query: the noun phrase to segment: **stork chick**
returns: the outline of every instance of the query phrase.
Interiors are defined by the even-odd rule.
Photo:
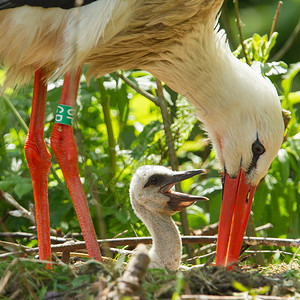
[[[191,205],[196,201],[203,200],[208,200],[206,197],[190,195],[173,191],[171,189],[176,183],[184,180],[199,174],[206,173],[203,169],[180,172],[175,172],[165,167],[150,165],[139,167],[131,179],[130,190],[130,198],[132,206],[136,214],[144,223],[152,236],[153,244],[149,254],[151,260],[150,267],[154,268],[163,267],[172,271],[177,270],[180,265],[182,252],[182,245],[179,231],[171,216],[177,212]]]

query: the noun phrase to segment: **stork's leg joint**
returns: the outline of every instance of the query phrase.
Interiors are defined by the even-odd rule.
[[[34,170],[38,170],[41,172],[45,172],[47,176],[51,166],[51,156],[49,152],[43,139],[40,139],[33,134],[29,133],[25,142],[25,146],[24,147],[26,159],[28,163],[31,172]]]
[[[78,173],[78,154],[75,140],[74,139],[73,130],[71,126],[55,123],[53,131],[51,137],[51,148],[56,159],[61,168],[67,169],[76,173]]]
[[[51,156],[47,149],[44,141],[41,137],[39,138],[37,137],[33,138],[34,134],[29,133],[26,140],[24,149],[30,172],[32,180],[35,204],[36,212],[37,231],[39,243],[39,255],[40,259],[45,260],[50,260],[51,258],[50,226],[49,216],[48,195],[47,185],[48,179],[48,175],[51,164],[50,158]]]

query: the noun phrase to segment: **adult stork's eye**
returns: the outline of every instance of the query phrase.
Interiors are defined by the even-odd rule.
[[[149,178],[148,182],[143,186],[146,187],[147,187],[151,185],[155,185],[154,186],[158,184],[159,182],[159,177],[157,175],[153,175]]]
[[[265,152],[265,148],[264,147],[259,140],[256,140],[252,145],[252,150],[253,154],[255,157],[259,157],[261,155]]]

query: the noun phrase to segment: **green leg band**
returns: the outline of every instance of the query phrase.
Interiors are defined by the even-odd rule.
[[[73,107],[65,105],[59,104],[57,108],[55,120],[55,123],[59,123],[61,124],[68,125],[72,126],[75,113],[75,109]]]

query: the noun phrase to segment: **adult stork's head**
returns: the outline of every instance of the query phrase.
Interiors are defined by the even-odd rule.
[[[219,226],[217,248],[216,265],[227,265],[238,260],[244,234],[248,220],[256,187],[260,181],[266,174],[283,141],[284,126],[279,98],[275,88],[270,81],[254,71],[248,66],[234,59],[232,64],[235,68],[230,71],[235,73],[227,76],[236,83],[228,86],[222,86],[223,82],[228,82],[226,76],[220,83],[224,90],[223,95],[218,95],[222,102],[215,103],[218,107],[212,109],[211,116],[209,109],[203,120],[206,129],[213,145],[222,170],[223,182],[223,198]]]

